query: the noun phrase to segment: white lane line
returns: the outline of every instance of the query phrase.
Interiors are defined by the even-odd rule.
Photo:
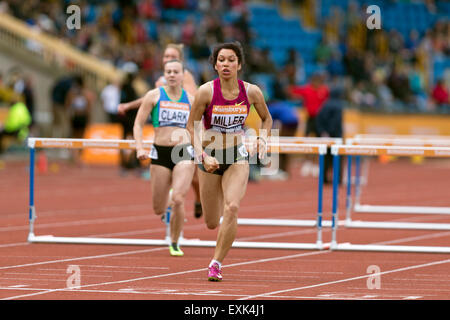
[[[144,249],[142,250],[128,251],[116,253],[106,254],[101,255],[89,256],[71,258],[56,260],[43,261],[39,262],[25,264],[0,267],[0,270],[11,269],[16,268],[33,266],[50,264],[54,263],[58,263],[74,261],[83,260],[103,258],[118,256],[132,254],[145,253],[155,251],[163,250],[167,250],[166,246],[161,248]]]
[[[180,275],[185,275],[190,273],[203,272],[207,270],[207,268],[201,268],[199,269],[188,270],[177,272],[157,275],[135,278],[115,281],[82,285],[77,289],[85,288],[108,285],[128,283],[138,281],[154,279]],[[228,265],[223,267],[231,267],[251,264],[282,260],[300,257],[321,254],[326,252],[324,251],[315,251],[313,252],[303,253],[285,256],[276,257],[272,258],[268,258],[250,261],[237,263]],[[73,289],[65,288],[61,288],[57,289],[50,289],[45,291],[15,296],[4,298],[1,300],[10,300],[17,299],[60,291],[70,291]]]
[[[248,296],[239,300],[247,300],[257,298],[269,297],[272,295],[283,293],[291,292],[301,290],[308,289],[330,285],[362,279],[370,277],[375,274],[367,274],[365,275],[349,278],[333,281],[321,283],[313,285],[306,286],[288,289],[274,291],[255,295]],[[391,270],[382,272],[376,275],[383,275],[398,272],[406,271],[421,268],[437,265],[448,263],[450,262],[450,258],[445,260],[442,260],[423,264],[410,266]]]

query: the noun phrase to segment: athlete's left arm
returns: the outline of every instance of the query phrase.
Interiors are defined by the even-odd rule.
[[[253,105],[255,109],[261,120],[261,126],[258,138],[259,138],[258,144],[259,150],[259,158],[264,157],[265,152],[267,149],[267,137],[270,136],[270,130],[271,132],[273,122],[272,117],[269,111],[262,92],[258,86],[249,83],[248,94],[249,102]]]
[[[273,121],[264,98],[263,94],[261,90],[257,85],[249,84],[250,86],[248,91],[248,95],[249,101],[254,107],[261,120],[261,131],[261,136],[264,135],[264,138],[268,136],[272,127]]]

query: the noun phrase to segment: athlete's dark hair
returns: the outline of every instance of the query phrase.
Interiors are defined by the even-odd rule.
[[[219,44],[214,47],[211,55],[209,59],[214,69],[215,64],[216,64],[219,52],[223,49],[228,49],[233,50],[236,55],[238,59],[238,63],[243,67],[245,62],[244,52],[242,46],[239,41],[233,41],[235,42],[231,42],[223,43]]]

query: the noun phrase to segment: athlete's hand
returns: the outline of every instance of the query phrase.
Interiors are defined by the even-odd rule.
[[[207,155],[205,155],[203,159],[203,165],[205,169],[208,173],[212,173],[213,172],[219,168],[219,164],[218,160],[214,157]]]
[[[120,103],[118,106],[118,114],[121,115],[125,115],[127,111],[127,105],[124,103]]]
[[[246,144],[246,148],[249,155],[249,157],[253,157],[257,151],[258,149],[258,143],[257,139],[251,138],[248,144]]]
[[[265,138],[259,137],[255,137],[257,138],[252,138],[250,144],[249,142],[247,150],[251,158],[256,152],[258,153],[258,157],[260,160],[264,158],[265,158],[267,150],[267,142]]]
[[[147,150],[143,149],[137,149],[136,153],[136,157],[140,160],[145,160],[149,159],[149,155]]]
[[[258,157],[260,160],[265,158],[267,151],[267,140],[266,142],[265,138],[259,137],[258,136],[257,141]]]

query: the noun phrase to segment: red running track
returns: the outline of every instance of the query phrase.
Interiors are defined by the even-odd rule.
[[[10,162],[0,172],[0,299],[15,300],[51,299],[78,300],[116,299],[179,300],[201,299],[234,300],[305,300],[449,299],[450,295],[450,254],[400,253],[248,249],[232,248],[224,264],[224,281],[219,283],[207,282],[206,268],[213,254],[213,248],[184,247],[185,257],[170,257],[167,247],[57,244],[32,244],[27,242],[28,228],[28,175],[26,162]],[[116,167],[73,167],[60,163],[58,172],[36,173],[36,235],[143,238],[163,239],[165,227],[159,218],[152,214],[149,182],[133,175],[122,177]],[[363,188],[362,203],[398,205],[423,205],[450,206],[448,191],[450,176],[450,163],[440,160],[427,160],[423,165],[414,165],[405,159],[386,164],[371,162],[368,185]],[[292,177],[287,181],[263,181],[250,184],[239,213],[242,218],[316,219],[317,201],[317,179],[310,177],[301,177],[298,162],[292,167]],[[351,229],[340,227],[338,231],[338,241],[356,243],[450,246],[450,231]],[[250,241],[293,242],[316,242],[316,232],[314,228],[239,226],[236,239]],[[450,222],[447,215],[423,215],[365,214],[357,213],[352,218],[368,221]],[[190,191],[187,204],[187,220],[184,231],[185,238],[199,238],[205,240],[216,240],[216,231],[208,230],[202,221],[193,217],[193,193]],[[331,186],[326,185],[324,192],[324,220],[331,220]],[[340,218],[345,214],[345,188],[341,186],[339,201]],[[323,228],[324,242],[331,240],[331,229]],[[381,274],[377,282],[371,277],[375,267]]]

